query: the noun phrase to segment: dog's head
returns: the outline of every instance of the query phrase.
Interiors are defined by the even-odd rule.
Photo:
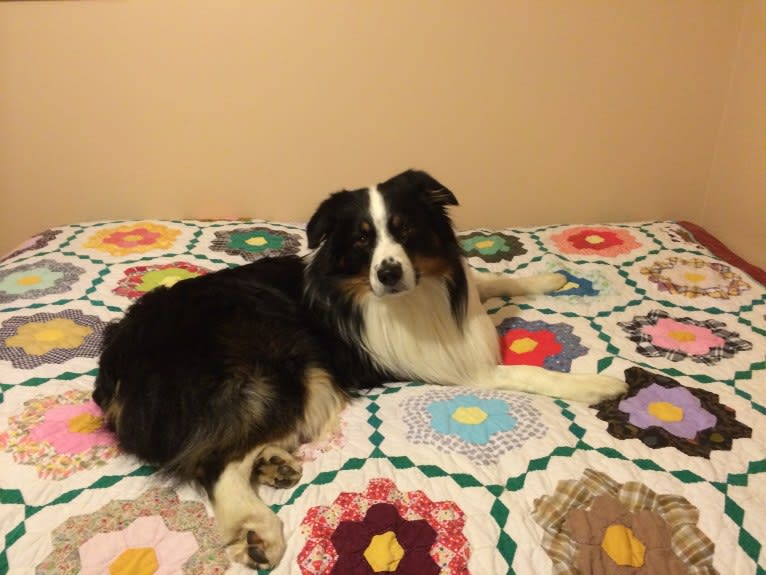
[[[322,203],[308,223],[307,232],[309,249],[318,248],[311,268],[321,266],[323,275],[329,280],[334,280],[352,296],[362,296],[371,293],[379,297],[404,293],[414,288],[423,277],[438,276],[452,280],[460,261],[460,252],[446,208],[458,203],[453,193],[424,171],[408,170],[376,186],[349,191],[345,190],[334,193]]]

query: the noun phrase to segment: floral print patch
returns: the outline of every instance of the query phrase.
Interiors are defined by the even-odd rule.
[[[551,239],[560,253],[575,255],[596,255],[604,257],[614,257],[627,254],[641,247],[641,245],[630,231],[620,228],[590,226],[586,227],[579,226],[566,229],[560,233],[552,234]]]
[[[264,256],[289,255],[296,254],[300,249],[300,242],[298,236],[281,230],[263,227],[251,227],[215,232],[216,239],[212,243],[210,247],[214,251],[224,252],[233,256],[239,256],[248,261],[254,261]]]
[[[552,494],[535,499],[532,517],[544,531],[542,546],[551,559],[554,573],[605,575],[656,575],[682,575],[688,573],[716,574],[712,564],[715,545],[697,526],[700,512],[681,496],[658,494],[639,482],[618,483],[606,474],[587,468],[580,480],[560,480]]]
[[[625,374],[629,389],[626,397],[603,401],[595,406],[598,417],[608,423],[607,432],[620,439],[640,439],[646,446],[654,449],[671,446],[688,455],[708,458],[713,450],[731,451],[734,439],[751,437],[752,429],[738,421],[734,410],[720,403],[719,396],[703,389],[686,387],[671,378],[649,372],[638,367],[626,369]]]
[[[197,501],[181,501],[176,493],[169,489],[151,488],[136,500],[115,500],[93,513],[71,517],[53,531],[52,538],[53,551],[36,567],[39,573],[59,573],[63,575],[82,573],[188,573],[198,575],[213,575],[223,573],[230,564],[214,519],[207,514],[204,504]]]
[[[474,390],[469,394],[446,390],[430,390],[425,393],[408,398],[402,402],[402,419],[408,428],[407,439],[413,443],[431,445],[446,453],[459,453],[468,457],[476,464],[485,465],[496,463],[500,456],[520,447],[531,439],[543,437],[547,432],[547,428],[540,418],[540,414],[528,396],[493,392],[485,390]]]
[[[61,480],[78,471],[102,465],[117,455],[118,451],[115,438],[105,427],[101,411],[91,399],[89,391],[73,390],[62,394],[32,399],[24,403],[24,408],[20,414],[9,417],[7,430],[0,435],[0,449],[10,452],[15,462],[26,465],[34,465],[40,478]]]
[[[175,242],[180,233],[177,229],[161,224],[148,222],[139,222],[112,227],[108,227],[93,234],[89,237],[84,245],[85,248],[105,252],[113,256],[124,256],[134,254],[142,254],[151,251],[170,248]]]
[[[499,233],[474,232],[459,237],[459,241],[466,257],[478,257],[488,262],[510,261],[515,257],[527,253],[527,249],[523,245],[519,238],[511,235]]]
[[[139,297],[159,286],[170,287],[180,281],[210,273],[210,269],[184,262],[175,262],[176,263],[140,266],[135,266],[125,270],[124,275],[113,292],[119,295],[134,299]]]
[[[0,326],[0,360],[9,360],[14,367],[21,369],[32,369],[41,365],[62,363],[76,357],[96,357],[100,352],[101,333],[107,324],[96,316],[87,315],[77,309],[67,309],[56,313],[41,312],[30,316],[16,316],[4,321]]]
[[[84,272],[82,268],[69,264],[46,259],[33,263],[24,264],[0,270],[0,303],[7,303],[22,299],[32,299],[51,294],[66,293]]]
[[[636,316],[631,322],[619,322],[618,325],[626,332],[629,339],[637,344],[637,351],[646,357],[663,357],[671,361],[677,362],[689,358],[694,362],[713,365],[724,359],[733,357],[738,352],[752,349],[752,344],[740,338],[738,333],[726,330],[726,323],[715,320],[698,321],[688,317],[674,318],[667,312],[660,310],[652,310],[645,316]]]
[[[650,266],[641,268],[641,273],[647,276],[649,280],[656,285],[659,291],[680,295],[692,299],[704,296],[717,299],[727,299],[738,296],[751,288],[731,267],[720,263],[710,262],[697,258],[689,258],[671,257],[664,260],[658,260]]]
[[[571,363],[575,358],[587,355],[588,349],[580,344],[580,338],[574,334],[572,326],[562,323],[549,323],[541,321],[528,321],[514,317],[503,320],[497,327],[501,340],[502,363],[506,365],[533,365],[556,371],[568,372],[571,368]]]
[[[320,575],[353,573],[366,574],[385,572],[402,573],[466,573],[470,549],[463,531],[465,524],[464,512],[452,501],[432,501],[421,491],[401,492],[390,479],[379,478],[370,480],[364,493],[343,492],[328,506],[311,507],[300,525],[300,530],[307,540],[298,555],[298,567],[303,575]]]

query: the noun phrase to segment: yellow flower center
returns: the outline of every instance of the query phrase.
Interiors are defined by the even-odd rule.
[[[644,544],[635,536],[630,528],[620,524],[612,524],[606,530],[602,541],[601,546],[604,551],[616,564],[621,566],[640,567],[644,564],[646,548]]]
[[[124,235],[123,241],[128,243],[132,243],[139,242],[143,240],[143,236],[139,234],[130,234],[125,236]]]
[[[528,353],[536,349],[538,342],[533,339],[528,337],[525,337],[514,340],[509,347],[510,350],[517,354],[521,354]]]
[[[393,531],[386,531],[388,532],[373,536],[363,555],[374,572],[390,572],[395,571],[404,555],[404,550],[398,541]]]
[[[256,236],[258,237],[253,237],[246,240],[245,243],[251,246],[254,246],[259,247],[267,244],[268,242],[264,237]]]
[[[471,406],[469,407],[459,407],[451,415],[452,419],[460,423],[468,425],[478,425],[488,418],[487,413],[477,406]]]
[[[704,274],[692,272],[688,272],[684,274],[684,278],[688,281],[692,283],[697,283],[701,282],[707,278]]]
[[[684,410],[681,408],[669,402],[651,402],[647,408],[647,412],[654,417],[664,422],[678,422],[684,420]]]
[[[35,334],[35,338],[40,342],[54,342],[65,337],[62,331],[58,329],[53,328],[51,329],[43,329],[39,331]]]
[[[590,235],[585,238],[586,242],[590,244],[595,245],[602,243],[605,241],[603,237],[602,236],[593,234],[594,235]]]
[[[92,433],[101,429],[103,422],[103,418],[87,413],[83,413],[74,417],[68,421],[67,426],[70,432],[77,433]]]
[[[141,548],[129,548],[122,552],[109,566],[109,571],[110,575],[151,575],[157,571],[159,564],[154,548],[148,547],[143,547]]]
[[[42,278],[38,275],[30,275],[26,276],[23,276],[17,280],[17,284],[21,286],[28,286],[35,285],[41,282]]]
[[[171,275],[173,276],[168,276],[162,279],[158,284],[169,288],[178,283],[182,278],[176,275]]]
[[[482,240],[484,241],[477,242],[474,246],[479,249],[484,249],[492,247],[494,243],[492,240]]]
[[[679,342],[683,343],[688,342],[692,342],[696,340],[696,336],[692,333],[687,331],[671,331],[667,333],[671,338]]]

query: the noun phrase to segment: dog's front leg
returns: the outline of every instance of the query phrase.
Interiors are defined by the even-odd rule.
[[[614,377],[597,374],[578,374],[558,372],[545,369],[541,367],[522,365],[499,365],[488,373],[485,381],[479,380],[478,385],[499,389],[525,392],[592,404],[626,394],[628,386],[625,382]]]
[[[567,278],[561,273],[543,273],[531,276],[517,278],[504,274],[474,271],[473,274],[479,295],[482,302],[493,297],[506,297],[541,294],[551,292],[561,288],[567,283]]]
[[[253,479],[254,472],[258,471],[257,464],[263,454],[270,458],[274,455],[262,446],[251,451],[242,461],[229,462],[209,492],[217,521],[227,545],[227,551],[231,559],[255,569],[271,569],[281,560],[285,550],[285,543],[282,531],[282,522],[272,510],[257,495]],[[299,471],[295,469],[295,474],[289,476],[294,479],[293,475],[299,476]]]

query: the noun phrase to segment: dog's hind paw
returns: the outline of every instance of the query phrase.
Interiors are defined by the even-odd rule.
[[[251,479],[253,483],[269,485],[278,488],[288,488],[293,486],[300,480],[302,473],[302,467],[299,460],[285,450],[275,446],[266,446],[254,463]]]

